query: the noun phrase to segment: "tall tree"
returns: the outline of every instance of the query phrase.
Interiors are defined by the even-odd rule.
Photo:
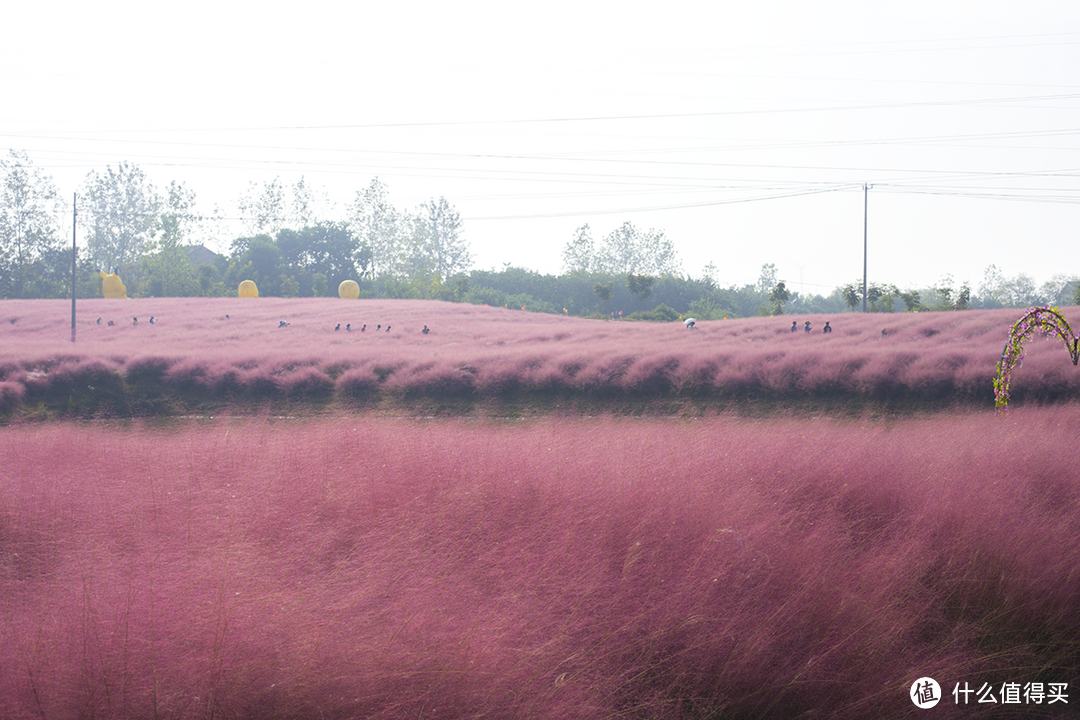
[[[840,294],[845,304],[854,312],[861,302],[862,298],[862,280],[845,285],[840,288]]]
[[[330,202],[325,189],[316,189],[307,182],[305,177],[301,176],[292,187],[292,203],[288,215],[288,222],[295,228],[305,228],[313,226],[325,221],[330,206]]]
[[[665,235],[663,231],[653,229],[641,231],[629,221],[625,221],[621,226],[604,237],[596,256],[595,271],[614,274],[641,274],[659,276],[679,274],[680,266],[673,244]]]
[[[376,176],[365,190],[357,191],[351,213],[350,223],[362,246],[366,247],[371,255],[370,273],[373,279],[391,274],[396,266],[402,249],[403,233],[403,218],[389,200],[387,187]]]
[[[122,161],[114,171],[110,165],[102,175],[92,170],[87,176],[83,197],[87,199],[79,216],[88,229],[87,245],[91,258],[100,268],[113,269],[138,260],[152,241],[159,226],[160,197],[141,169]]]
[[[163,246],[173,247],[188,244],[192,234],[199,221],[199,217],[195,212],[196,195],[194,191],[187,188],[185,184],[171,181],[166,191],[163,209],[160,220],[160,235],[157,241]]]
[[[771,263],[767,263],[762,265],[761,271],[755,289],[760,293],[765,294],[770,292],[777,285],[777,270],[775,264]]]
[[[238,205],[248,232],[251,236],[260,235],[274,235],[285,225],[287,212],[284,185],[278,176],[271,181],[263,183],[261,188],[254,182],[249,183],[248,191],[238,200]]]
[[[421,204],[414,219],[413,246],[410,251],[414,261],[423,258],[427,259],[426,265],[439,279],[445,280],[453,275],[468,270],[472,263],[472,257],[467,243],[461,236],[462,223],[460,215],[444,196]]]
[[[30,265],[61,245],[59,214],[64,205],[52,180],[35,167],[25,152],[10,150],[7,159],[0,159],[0,170],[3,174],[2,186],[0,186],[0,283],[7,292],[17,297],[21,297],[23,284],[31,270]]]
[[[770,290],[769,299],[772,304],[772,314],[777,315],[782,315],[784,306],[791,300],[791,292],[787,289],[786,284],[782,279]]]
[[[593,272],[596,258],[595,245],[591,233],[590,225],[586,224],[575,230],[574,236],[566,245],[562,254],[564,272],[568,273],[579,272],[584,273]]]
[[[1003,273],[992,263],[985,269],[983,279],[977,290],[977,294],[982,307],[991,308],[1005,307],[1011,300],[1007,286],[1007,281]]]
[[[1033,278],[1025,274],[1021,273],[1009,279],[1007,286],[1010,297],[1010,305],[1013,307],[1029,307],[1041,304],[1042,299]]]

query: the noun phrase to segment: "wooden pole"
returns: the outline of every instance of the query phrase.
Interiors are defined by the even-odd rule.
[[[869,185],[864,184],[864,265],[862,303],[862,312],[866,314],[867,308],[867,238],[868,216],[868,193]]]
[[[77,193],[73,193],[73,230],[72,253],[72,275],[71,298],[71,342],[76,342],[76,283],[77,279],[76,262],[77,254],[76,243]]]

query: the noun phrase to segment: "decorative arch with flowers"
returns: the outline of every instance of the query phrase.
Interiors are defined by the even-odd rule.
[[[1011,374],[1014,368],[1022,365],[1024,357],[1024,344],[1038,332],[1048,335],[1057,335],[1065,344],[1071,356],[1073,364],[1077,365],[1080,358],[1080,337],[1074,332],[1057,307],[1033,307],[1014,324],[997,367],[997,375],[994,380],[995,406],[997,411],[1007,410],[1010,393]]]

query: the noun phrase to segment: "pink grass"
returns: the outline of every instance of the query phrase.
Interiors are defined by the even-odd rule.
[[[20,425],[0,430],[0,718],[505,718],[905,717],[919,714],[906,695],[914,679],[929,674],[946,689],[934,717],[969,717],[949,696],[954,683],[1055,682],[1080,683],[1079,475],[1074,453],[1080,415],[1072,407],[894,422],[549,420],[525,422],[383,420],[219,421],[178,425]]]
[[[812,398],[882,402],[992,405],[995,368],[1017,310],[809,317],[817,328],[830,318],[834,334],[790,332],[788,317],[703,322],[695,332],[672,324],[597,321],[435,301],[308,299],[227,299],[169,298],[122,301],[82,300],[77,343],[70,343],[70,306],[58,300],[0,302],[0,381],[7,387],[0,400],[7,409],[44,403],[55,409],[107,409],[138,414],[139,403],[155,392],[172,401],[219,404],[280,399],[318,401],[419,397],[481,400],[536,394],[569,398],[799,401]],[[1035,339],[1013,383],[1013,404],[1080,399],[1080,375],[1052,340]],[[348,322],[357,330],[334,332],[334,324]],[[373,331],[379,325],[393,327],[390,333]],[[132,314],[142,318],[138,327],[131,325]]]

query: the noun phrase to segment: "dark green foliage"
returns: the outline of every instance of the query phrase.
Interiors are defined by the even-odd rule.
[[[769,295],[769,299],[772,304],[772,310],[774,315],[779,315],[783,314],[784,305],[790,301],[791,297],[791,293],[787,288],[785,282],[781,280],[776,285],[771,291]]]
[[[654,278],[646,275],[635,275],[630,273],[627,279],[627,288],[631,295],[638,297],[643,301],[647,300],[651,294]]]

